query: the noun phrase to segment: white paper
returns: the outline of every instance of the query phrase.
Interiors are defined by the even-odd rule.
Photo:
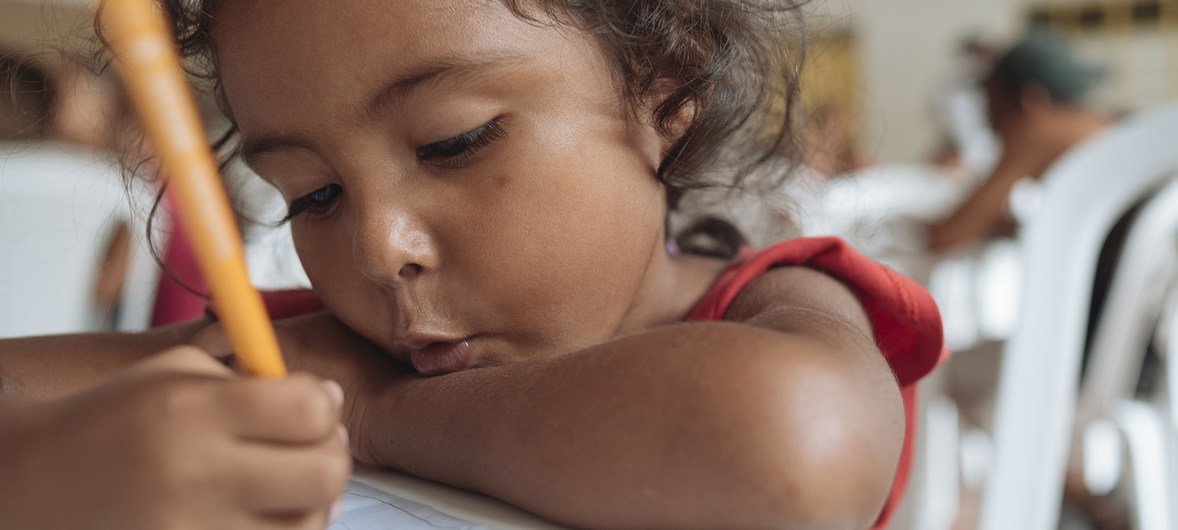
[[[334,524],[328,530],[351,530],[404,529],[456,529],[469,530],[482,529],[487,527],[452,517],[423,504],[408,500],[389,492],[380,490],[356,481],[352,480],[342,498],[342,510],[340,519]]]

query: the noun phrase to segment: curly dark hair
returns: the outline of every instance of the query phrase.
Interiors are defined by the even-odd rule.
[[[678,138],[658,169],[657,177],[668,189],[668,210],[674,210],[685,192],[706,188],[747,188],[754,185],[770,187],[783,183],[801,152],[795,125],[800,72],[806,42],[801,7],[809,0],[499,0],[518,17],[538,24],[557,23],[577,28],[590,34],[611,61],[624,103],[633,115],[646,118],[665,136]],[[222,109],[232,122],[232,116],[217,78],[217,63],[213,38],[221,0],[159,0],[171,20],[178,45],[192,75],[210,82]],[[718,248],[703,253],[733,255],[742,242],[741,238],[715,233]],[[231,128],[215,145],[226,160],[233,158],[235,129]],[[684,115],[690,118],[686,127],[681,126]]]

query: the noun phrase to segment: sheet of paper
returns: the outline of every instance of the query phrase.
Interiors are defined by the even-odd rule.
[[[535,515],[491,497],[415,477],[401,472],[373,468],[357,464],[343,500],[343,510],[340,521],[329,530],[368,530],[394,528],[421,529],[447,529],[506,528],[518,530],[558,530],[562,528]]]
[[[340,519],[328,530],[364,530],[403,529],[444,529],[467,530],[483,529],[488,527],[458,519],[442,513],[426,505],[405,499],[391,493],[352,480],[342,498],[342,511]]]

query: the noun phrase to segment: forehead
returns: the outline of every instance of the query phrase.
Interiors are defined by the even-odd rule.
[[[480,30],[485,24],[499,28],[511,15],[499,2],[491,0],[347,0],[338,1],[302,0],[263,1],[259,0],[235,0],[223,3],[217,14],[214,36],[219,58],[235,60],[253,49],[277,50],[286,49],[303,57],[306,64],[331,56],[373,57],[383,50],[395,48],[398,53],[411,55],[432,50],[455,39],[468,40],[490,32]]]
[[[321,115],[339,111],[335,106],[357,103],[349,99],[393,73],[438,59],[476,55],[524,55],[550,52],[561,32],[519,19],[498,0],[286,0],[278,1],[238,0],[224,3],[217,14],[214,38],[220,76],[232,110],[244,129],[258,115],[291,114],[293,104],[300,115]]]

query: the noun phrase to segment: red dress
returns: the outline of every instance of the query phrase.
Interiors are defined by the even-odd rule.
[[[874,528],[885,528],[901,499],[908,480],[916,431],[917,382],[949,355],[943,345],[940,315],[931,295],[920,285],[865,257],[838,238],[799,238],[785,241],[761,251],[747,249],[738,256],[691,312],[688,321],[720,321],[742,289],[763,273],[775,267],[800,266],[822,271],[839,280],[851,290],[865,310],[871,322],[877,346],[891,367],[901,389],[906,419],[905,440],[892,489],[884,509]]]
[[[905,438],[896,475],[886,504],[874,528],[885,528],[901,499],[909,476],[916,429],[917,382],[949,355],[943,346],[941,322],[939,312],[930,294],[920,285],[865,257],[838,238],[798,238],[785,241],[760,251],[750,248],[741,253],[728,267],[691,312],[687,321],[707,321],[722,320],[728,308],[743,288],[766,271],[780,266],[800,266],[822,271],[839,280],[851,290],[867,313],[872,325],[876,343],[897,378],[904,404],[906,420]],[[284,291],[263,293],[272,318],[284,318],[323,309],[321,304],[310,291]]]

